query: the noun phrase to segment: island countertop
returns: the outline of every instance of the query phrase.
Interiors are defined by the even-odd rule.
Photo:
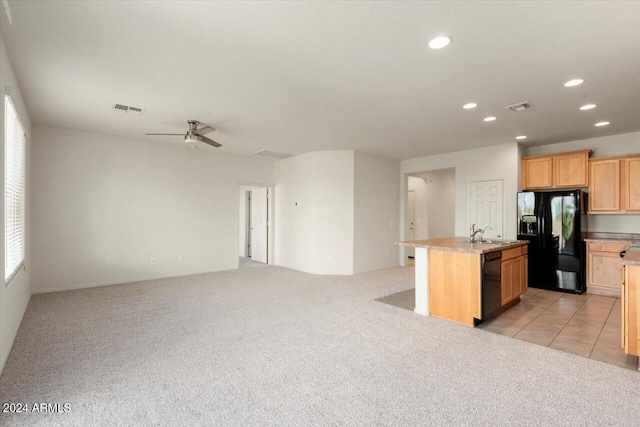
[[[628,252],[627,253],[623,259],[622,257],[622,264],[624,265],[635,266],[640,266],[640,246],[635,246],[626,251]]]
[[[468,237],[448,237],[422,240],[402,241],[396,242],[397,245],[404,246],[426,248],[439,250],[478,253],[480,254],[519,247],[529,244],[529,242],[524,240],[509,240],[485,239],[501,242],[509,242],[500,244],[490,243],[472,243],[468,242]]]

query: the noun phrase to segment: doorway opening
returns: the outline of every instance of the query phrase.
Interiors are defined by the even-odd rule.
[[[405,240],[420,240],[455,236],[455,168],[449,168],[409,174],[406,198],[407,204],[405,223]],[[406,247],[404,265],[414,266],[414,247]]]
[[[240,185],[239,193],[239,238],[238,242],[239,268],[252,267],[259,267],[268,264],[269,258],[269,188],[260,186]]]

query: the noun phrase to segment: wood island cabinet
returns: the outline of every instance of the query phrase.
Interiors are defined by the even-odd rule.
[[[501,272],[501,298],[502,306],[505,306],[527,291],[528,285],[528,263],[527,246],[516,248],[502,251]]]
[[[589,171],[588,164],[589,157],[592,153],[591,149],[574,152],[525,157],[522,158],[522,185],[523,189],[546,189],[587,187],[589,182],[588,177]]]
[[[626,265],[624,268],[624,282],[622,298],[622,310],[621,345],[624,349],[625,353],[633,355],[640,356],[640,289],[640,265]],[[640,360],[639,362],[639,371],[640,369]]]
[[[500,242],[469,242],[467,237],[449,237],[416,241],[396,242],[401,246],[416,247],[415,278],[415,313],[434,316],[470,326],[475,326],[480,322],[496,315],[504,308],[505,304],[515,304],[520,295],[527,291],[527,243],[522,241]]]
[[[596,214],[640,214],[640,155],[594,159],[589,161],[589,213]]]

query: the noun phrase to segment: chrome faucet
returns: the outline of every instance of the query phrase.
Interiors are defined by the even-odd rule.
[[[491,228],[492,227],[488,226],[483,229],[477,229],[475,228],[476,224],[474,224],[471,226],[469,242],[470,241],[472,243],[477,242],[479,243],[483,241],[483,235],[486,230]],[[480,235],[479,239],[476,240],[476,236],[477,234],[481,234]]]

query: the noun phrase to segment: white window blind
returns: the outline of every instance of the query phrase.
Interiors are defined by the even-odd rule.
[[[20,267],[24,261],[25,253],[25,157],[26,135],[9,96],[5,96],[4,102],[5,112],[4,122],[5,126],[4,142],[5,150],[4,156],[5,162],[4,166],[5,224],[5,280],[9,279]]]

